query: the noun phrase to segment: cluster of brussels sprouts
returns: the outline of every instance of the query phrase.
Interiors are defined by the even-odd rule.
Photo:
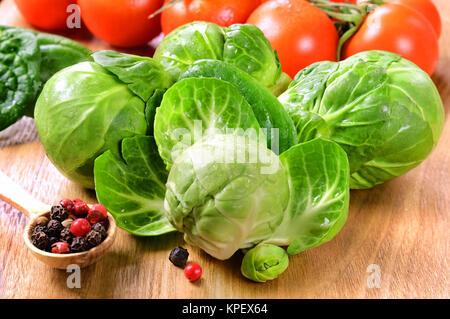
[[[443,126],[443,108],[439,95],[430,78],[416,66],[396,55],[379,51],[364,52],[341,62],[319,62],[301,71],[289,85],[282,73],[277,56],[260,30],[251,25],[234,25],[226,29],[210,23],[196,22],[179,28],[166,37],[156,51],[154,59],[106,51],[94,53],[90,62],[84,62],[62,70],[49,80],[37,102],[35,115],[38,131],[48,156],[64,175],[83,186],[95,188],[99,201],[113,214],[119,226],[136,235],[154,236],[177,230],[185,233],[185,240],[219,259],[229,259],[238,249],[247,249],[241,268],[243,276],[259,282],[274,279],[288,267],[288,256],[329,241],[338,233],[347,219],[350,188],[368,188],[404,173],[423,161],[436,144]],[[277,98],[278,91],[285,91]]]

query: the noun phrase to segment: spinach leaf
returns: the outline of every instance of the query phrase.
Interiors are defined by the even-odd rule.
[[[21,29],[0,27],[0,131],[14,123],[25,114],[30,105],[33,105],[40,88],[41,84],[39,69],[41,62],[41,55],[36,37],[33,32]]]

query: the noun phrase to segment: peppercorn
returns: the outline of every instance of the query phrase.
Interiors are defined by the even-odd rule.
[[[60,236],[61,241],[67,242],[67,243],[71,244],[74,237],[74,236],[71,232],[69,228],[65,228],[61,231]]]
[[[70,228],[71,225],[74,220],[73,218],[68,218],[66,219],[61,223],[63,227],[68,228]]]
[[[105,229],[106,230],[108,229],[109,225],[109,219],[107,218],[103,220],[98,222],[98,223],[95,224],[101,224]]]
[[[183,268],[184,267],[185,267],[189,254],[187,250],[181,247],[177,247],[173,249],[170,254],[169,259],[175,266]]]
[[[39,225],[37,225],[33,228],[32,233],[32,234],[40,232],[47,233],[47,226]]]
[[[36,225],[45,226],[46,226],[49,220],[48,218],[44,216],[41,216],[36,219]]]
[[[49,237],[49,246],[50,246],[55,243],[58,242],[59,242],[59,241],[58,237]]]
[[[33,245],[42,250],[46,250],[49,244],[49,240],[48,235],[43,232],[36,232],[38,233],[34,233],[31,238],[32,240]]]
[[[59,221],[55,220],[50,220],[48,224],[47,225],[47,234],[52,237],[57,237],[60,233],[63,228],[62,224]]]
[[[107,233],[107,232],[104,226],[99,222],[92,225],[92,231],[95,231],[101,234],[103,240],[106,237]]]
[[[99,245],[102,241],[102,235],[98,232],[91,230],[86,236],[86,240],[91,247],[94,247]]]
[[[84,237],[74,237],[71,244],[70,249],[70,251],[75,253],[77,252],[81,252],[86,251],[89,247]]]
[[[68,218],[68,216],[69,214],[67,209],[62,206],[58,205],[56,206],[52,206],[51,209],[50,213],[50,217],[52,220],[56,220],[61,222]]]

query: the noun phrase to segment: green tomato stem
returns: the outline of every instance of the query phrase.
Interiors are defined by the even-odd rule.
[[[163,6],[159,9],[150,15],[148,18],[151,19],[153,18],[164,11],[165,10],[177,3],[183,1],[181,0],[172,0],[172,1]]]

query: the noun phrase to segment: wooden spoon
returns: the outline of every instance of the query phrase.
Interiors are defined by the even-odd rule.
[[[30,196],[27,192],[17,185],[8,177],[4,173],[0,172],[0,199],[8,203],[29,217],[29,221],[24,231],[24,239],[27,246],[33,255],[41,261],[54,268],[62,269],[66,269],[68,265],[75,264],[82,268],[94,263],[102,257],[110,247],[114,241],[116,229],[116,224],[113,217],[108,213],[109,226],[107,232],[107,236],[101,244],[85,252],[64,254],[56,254],[47,252],[39,249],[32,244],[31,238],[31,234],[36,224],[36,219],[42,216],[49,218],[51,205],[44,204]]]

